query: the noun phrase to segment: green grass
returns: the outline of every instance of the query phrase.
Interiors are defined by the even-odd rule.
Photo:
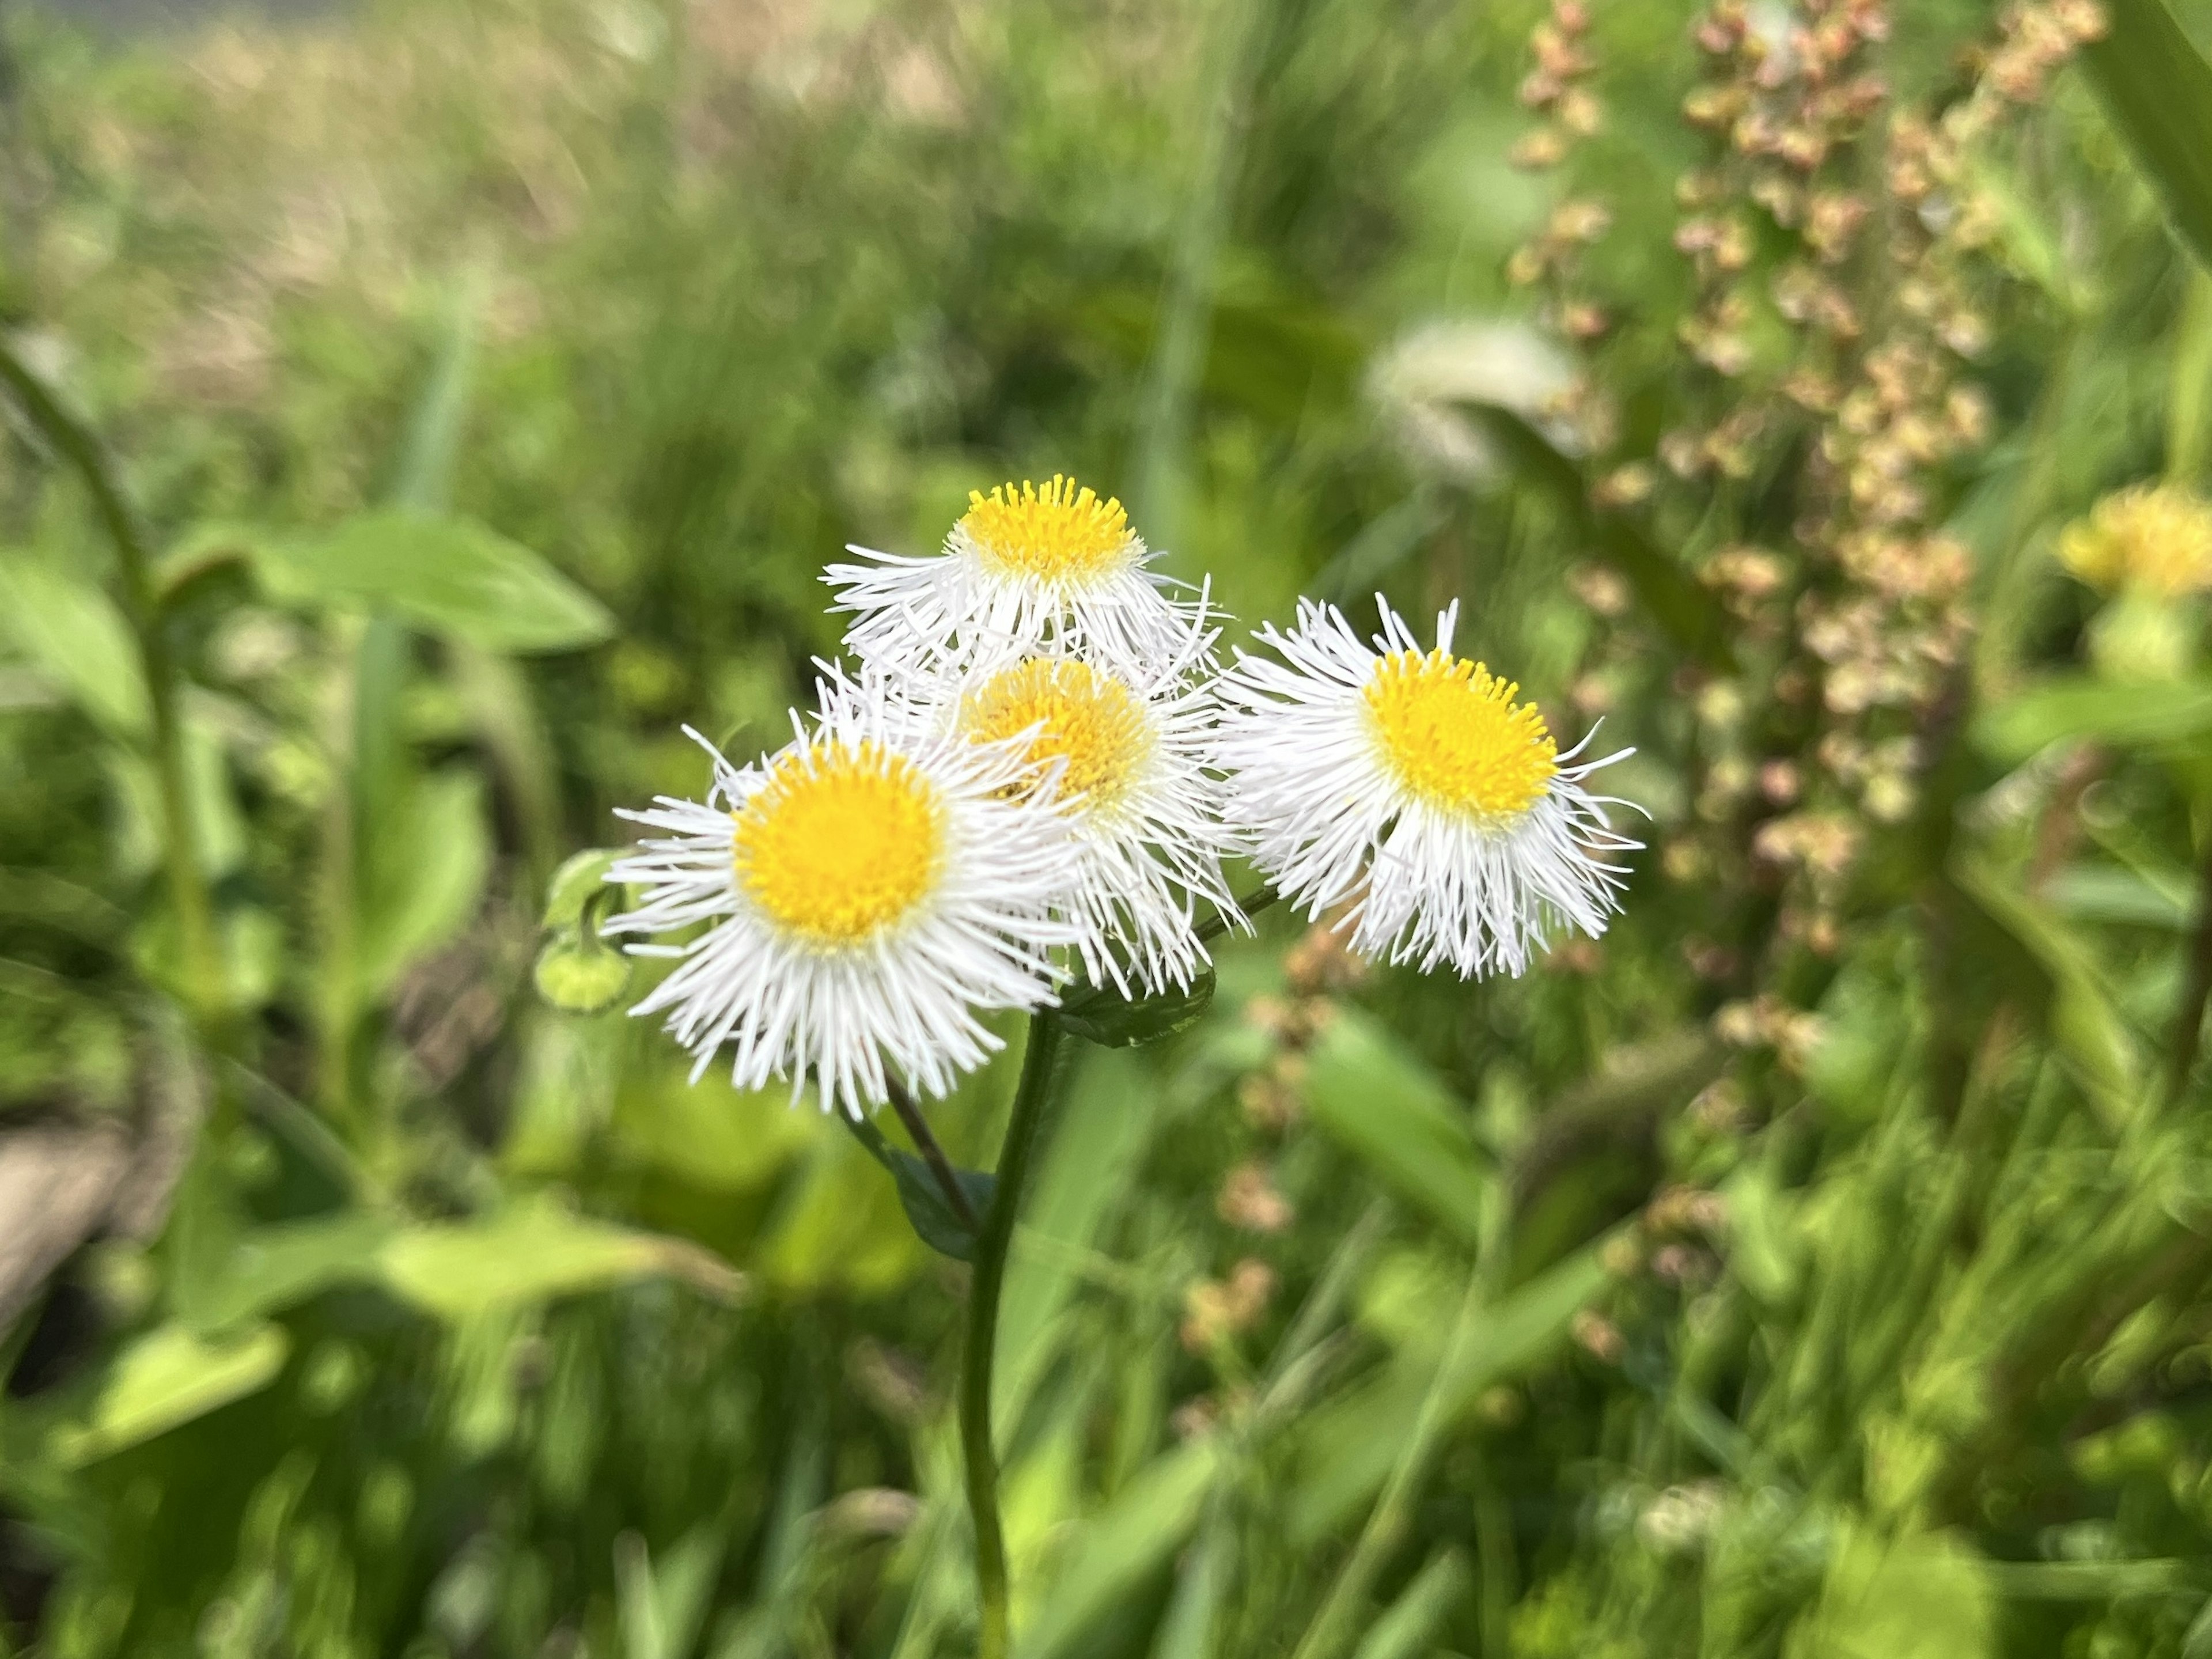
[[[995,1381],[1020,1659],[1455,1654],[1474,1659],[2205,1659],[2212,1645],[2212,1125],[2197,1053],[2212,817],[2202,598],[2160,611],[2167,666],[2051,556],[2060,530],[2117,487],[2162,476],[2203,491],[2212,314],[2185,241],[2209,222],[2180,117],[2198,70],[2136,0],[2089,59],[2001,116],[1927,213],[1887,196],[1872,143],[1842,147],[1824,181],[1868,193],[1876,225],[1832,271],[1866,331],[1826,356],[1772,299],[1797,233],[1754,212],[1741,279],[1677,252],[1677,176],[1719,153],[1679,112],[1701,68],[1686,5],[1596,8],[1604,125],[1554,173],[1512,167],[1534,7],[1319,0],[850,4],[475,0],[97,46],[20,9],[0,28],[0,301],[15,348],[106,440],[152,542],[145,605],[67,458],[22,422],[0,438],[0,1128],[118,1122],[176,1182],[166,1206],[84,1247],[7,1332],[0,1434],[0,1648],[49,1656],[955,1656],[974,1651],[975,1607],[954,1412],[965,1271],[917,1239],[890,1176],[817,1112],[702,1079],[648,1023],[557,1011],[533,987],[548,884],[569,854],[623,839],[613,809],[706,781],[683,723],[747,756],[776,742],[836,635],[817,573],[847,544],[927,551],[977,486],[1066,471],[1120,495],[1176,575],[1210,575],[1239,635],[1309,594],[1463,610],[1462,638],[1571,733],[1638,749],[1608,780],[1652,815],[1618,926],[1510,981],[1355,971],[1279,913],[1222,952],[1212,1012],[1159,1044],[1079,1051],[1015,1239]],[[1942,373],[1987,393],[1988,436],[1911,462],[1923,530],[1964,547],[1970,636],[1919,691],[1852,712],[1809,620],[1871,580],[1819,550],[1843,489],[1786,378],[1923,329],[1893,260],[1928,237],[1987,344]],[[1955,106],[1991,17],[1950,4],[1905,9],[1878,62],[1902,103]],[[1604,203],[1612,226],[1552,285],[1510,283],[1508,260],[1570,197]],[[932,1116],[960,1164],[993,1164],[1017,1065],[1008,1055]],[[177,659],[175,775],[195,853],[179,884],[144,643]],[[1747,305],[1741,374],[1702,366],[1680,327],[1733,292]],[[1748,410],[1741,461],[1683,478],[1663,455]],[[1579,360],[1604,402],[1577,429],[1527,385]],[[1874,653],[1951,614],[1923,594],[1882,610]],[[1585,350],[1547,322],[1577,298],[1613,320]],[[1777,602],[1730,576],[1745,546],[1781,561]],[[198,887],[211,909],[200,972],[174,896]],[[1765,829],[1849,836],[1835,866]],[[1942,241],[1970,198],[1988,237]]]

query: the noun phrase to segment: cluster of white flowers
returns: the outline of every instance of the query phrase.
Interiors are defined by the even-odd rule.
[[[1224,857],[1249,856],[1283,899],[1313,917],[1339,906],[1357,951],[1462,974],[1519,973],[1556,926],[1601,933],[1626,875],[1613,856],[1632,849],[1582,782],[1603,761],[1569,764],[1517,687],[1451,653],[1454,611],[1425,653],[1386,605],[1371,647],[1332,608],[1302,602],[1295,628],[1258,635],[1279,661],[1243,653],[1224,671],[1209,598],[1162,576],[1118,502],[1060,478],[975,495],[937,557],[908,558],[868,551],[828,570],[854,665],[823,665],[811,714],[793,714],[793,742],[744,768],[713,751],[715,781],[705,803],[668,798],[629,817],[657,832],[610,873],[643,896],[608,932],[683,937],[629,949],[678,961],[635,1012],[660,1013],[702,1069],[728,1044],[738,1087],[813,1079],[823,1103],[859,1115],[900,1085],[939,1097],[999,1045],[982,1012],[1049,1006],[1073,971],[1128,999],[1189,986],[1206,960],[1206,933],[1245,922],[1222,872]]]

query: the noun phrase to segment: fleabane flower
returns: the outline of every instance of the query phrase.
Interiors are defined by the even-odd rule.
[[[1124,996],[1188,986],[1206,955],[1193,923],[1197,904],[1210,903],[1232,921],[1242,921],[1220,870],[1227,838],[1218,815],[1218,786],[1206,769],[1216,709],[1207,680],[1217,629],[1187,624],[1172,653],[1144,662],[1118,661],[1103,651],[1001,649],[994,653],[927,659],[899,679],[902,691],[939,726],[971,744],[1018,746],[1035,767],[1029,796],[1059,806],[1074,860],[1056,910],[1076,931],[1075,949],[1091,982],[1111,985]]]
[[[1595,937],[1615,910],[1626,872],[1611,858],[1641,845],[1612,831],[1602,799],[1581,787],[1589,774],[1630,752],[1573,765],[1581,745],[1562,756],[1534,706],[1516,702],[1519,687],[1451,653],[1456,605],[1439,616],[1437,648],[1424,653],[1404,622],[1378,599],[1384,629],[1369,646],[1335,609],[1302,599],[1296,624],[1286,635],[1268,626],[1259,636],[1282,660],[1240,653],[1218,684],[1225,709],[1215,750],[1228,778],[1227,816],[1282,896],[1312,916],[1346,900],[1354,951],[1430,969],[1447,962],[1463,977],[1521,971],[1561,925]]]
[[[772,1077],[792,1079],[793,1097],[811,1074],[823,1103],[855,1115],[887,1099],[893,1078],[939,1097],[1002,1044],[979,1016],[980,1011],[1034,1008],[1053,1000],[1052,947],[1073,941],[1073,929],[1053,919],[1053,904],[1068,885],[1073,860],[1061,814],[1032,799],[1035,768],[1022,744],[980,743],[921,727],[877,678],[834,678],[821,685],[821,708],[811,726],[793,715],[794,741],[760,763],[736,769],[712,749],[715,779],[705,803],[662,797],[652,809],[623,815],[664,833],[614,866],[608,879],[640,885],[642,902],[606,924],[609,933],[664,934],[706,926],[682,944],[632,944],[633,954],[675,957],[679,963],[632,1012],[665,1012],[667,1029],[696,1055],[694,1081],[728,1043],[734,1085],[756,1089]]]
[[[1152,557],[1119,503],[1057,474],[1042,489],[1027,482],[969,494],[969,505],[936,556],[905,557],[854,546],[847,550],[871,563],[830,565],[823,578],[838,594],[832,611],[854,613],[846,644],[863,659],[910,663],[934,652],[995,651],[1009,645],[1065,650],[1091,645],[1119,659],[1146,660],[1173,656],[1196,608],[1169,596],[1171,580],[1148,568]]]

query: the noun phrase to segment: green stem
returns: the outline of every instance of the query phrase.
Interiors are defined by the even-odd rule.
[[[2197,913],[2192,927],[2184,986],[2175,1016],[2170,1042],[2165,1097],[2168,1103],[2178,1101],[2187,1089],[2197,1055],[2208,1002],[2212,1000],[2212,832],[2207,832],[2207,844],[2198,884]]]
[[[981,1224],[952,1164],[935,1138],[916,1103],[904,1089],[893,1082],[889,1092],[889,1103],[906,1129],[917,1151],[930,1170],[950,1210],[972,1234],[978,1231]]]
[[[959,1417],[969,1502],[974,1526],[975,1561],[981,1620],[977,1659],[1006,1659],[1010,1648],[1007,1570],[998,1498],[998,1470],[991,1419],[991,1396],[999,1305],[1019,1202],[1051,1090],[1054,1065],[1064,1033],[1049,1011],[1040,1011],[1030,1018],[1026,1051],[997,1170],[995,1191],[975,1249],[968,1327],[960,1388]]]
[[[1249,919],[1264,911],[1276,902],[1280,895],[1272,885],[1264,884],[1251,894],[1237,901],[1237,907],[1244,918]],[[1195,924],[1194,931],[1200,944],[1208,944],[1227,933],[1231,925],[1227,918],[1218,910]]]
[[[0,377],[31,422],[81,477],[116,549],[129,617],[150,703],[155,766],[164,822],[165,872],[177,921],[186,1003],[203,1029],[212,1031],[222,1024],[225,1002],[222,967],[215,936],[212,905],[200,860],[197,828],[190,811],[183,730],[178,707],[178,675],[167,639],[147,536],[125,493],[97,434],[64,407],[57,394],[22,358],[5,334],[0,332]]]

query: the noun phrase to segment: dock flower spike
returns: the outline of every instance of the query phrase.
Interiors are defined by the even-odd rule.
[[[1313,916],[1347,899],[1353,950],[1430,969],[1447,962],[1463,977],[1521,971],[1560,926],[1601,934],[1627,873],[1613,858],[1641,845],[1613,831],[1605,808],[1620,803],[1587,793],[1582,781],[1630,751],[1572,765],[1583,744],[1561,755],[1540,713],[1484,665],[1451,654],[1457,605],[1440,614],[1436,648],[1424,653],[1408,627],[1378,596],[1383,633],[1364,644],[1338,610],[1304,599],[1287,635],[1269,626],[1258,635],[1282,660],[1239,654],[1219,684],[1225,711],[1217,740],[1217,761],[1228,775],[1228,818],[1243,829],[1254,858],[1287,901]]]
[[[643,890],[638,908],[606,923],[608,933],[670,934],[708,925],[682,944],[631,944],[632,954],[677,958],[678,964],[632,1012],[666,1012],[668,1028],[695,1055],[694,1080],[728,1043],[734,1084],[750,1089],[788,1076],[794,1097],[811,1075],[823,1104],[856,1115],[887,1099],[892,1079],[939,1098],[1002,1045],[978,1011],[1036,1008],[1054,1000],[1050,950],[1074,939],[1052,909],[1072,880],[1072,846],[1058,810],[1033,799],[1036,765],[1019,743],[982,743],[925,729],[875,675],[853,681],[834,672],[819,684],[819,708],[811,725],[794,714],[793,743],[756,764],[736,769],[712,749],[714,781],[704,803],[666,797],[628,817],[664,833],[614,866],[608,878]]]

